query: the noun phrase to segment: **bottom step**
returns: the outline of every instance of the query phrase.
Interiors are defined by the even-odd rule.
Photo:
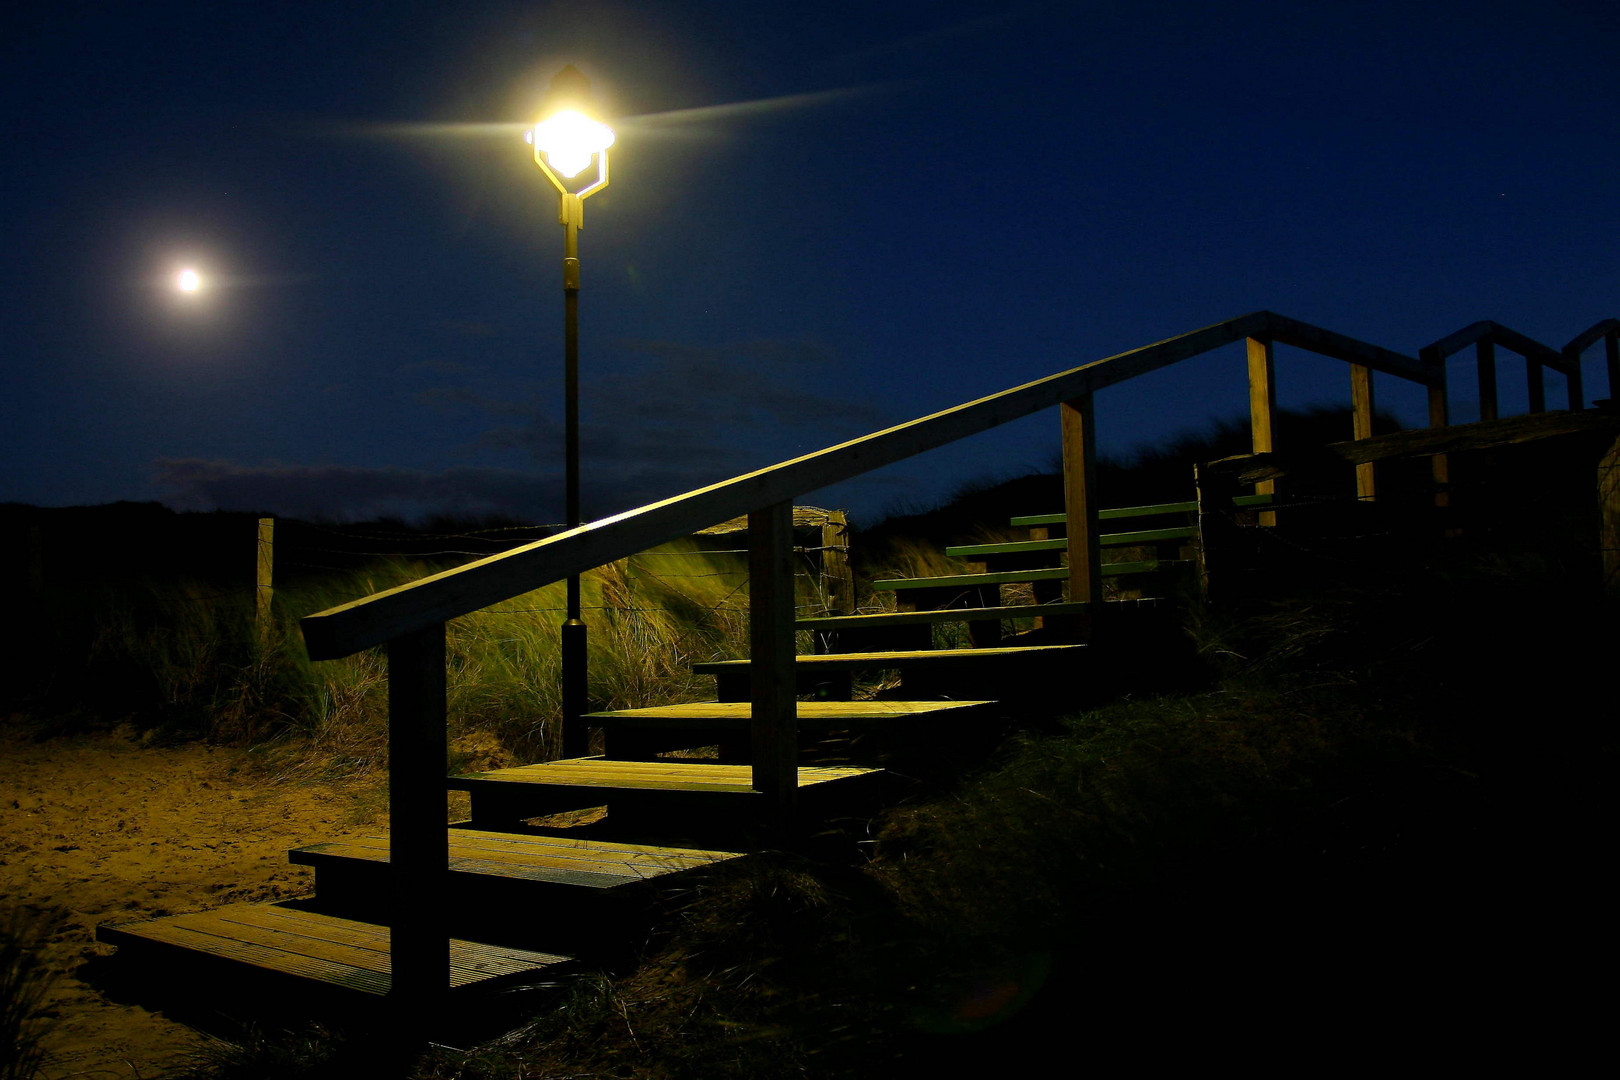
[[[97,940],[133,950],[158,949],[171,956],[232,961],[266,972],[312,980],[327,987],[379,997],[388,994],[391,986],[390,929],[386,927],[277,905],[244,903],[207,911],[97,928]],[[451,990],[458,990],[573,963],[570,957],[451,939]]]

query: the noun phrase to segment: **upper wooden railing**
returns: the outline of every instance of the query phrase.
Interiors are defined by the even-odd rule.
[[[1571,407],[1580,408],[1579,353],[1602,337],[1608,342],[1612,388],[1617,320],[1599,323],[1560,353],[1491,323],[1481,323],[1435,343],[1414,358],[1263,310],[1097,361],[793,459],[590,523],[539,541],[306,617],[301,624],[310,659],[331,659],[381,644],[389,649],[391,860],[402,913],[392,930],[395,994],[417,1001],[433,999],[449,984],[443,891],[448,852],[443,799],[445,719],[445,622],[740,515],[749,520],[753,779],[766,819],[784,827],[792,823],[798,787],[792,572],[792,503],[797,497],[1057,405],[1065,471],[1070,601],[1091,602],[1102,597],[1094,477],[1096,463],[1093,396],[1097,391],[1238,341],[1247,341],[1253,450],[1271,453],[1275,402],[1273,346],[1280,342],[1349,363],[1356,439],[1372,435],[1374,371],[1427,387],[1431,427],[1446,425],[1445,356],[1472,343],[1492,342],[1522,352],[1539,374],[1540,364],[1556,368],[1569,378]],[[1370,462],[1358,474],[1358,495],[1375,496]],[[1257,494],[1272,489],[1269,479],[1256,485]]]

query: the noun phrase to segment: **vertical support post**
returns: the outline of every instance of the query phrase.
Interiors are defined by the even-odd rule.
[[[748,514],[750,605],[750,671],[752,786],[763,795],[765,824],[786,833],[795,825],[798,791],[798,747],[792,559],[793,515],[790,500]]]
[[[1598,470],[1598,485],[1600,541],[1604,594],[1611,599],[1620,601],[1620,439],[1616,439],[1600,462]]]
[[[1531,414],[1545,413],[1546,409],[1546,401],[1544,368],[1540,360],[1526,354],[1525,359],[1527,383],[1528,409]]]
[[[1273,343],[1268,339],[1248,338],[1247,344],[1248,378],[1251,415],[1252,449],[1255,454],[1273,452],[1273,430],[1275,400]],[[1275,495],[1276,481],[1264,480],[1255,484],[1256,495]],[[1275,526],[1276,518],[1274,511],[1260,511],[1257,522],[1262,526]]]
[[[570,529],[582,524],[580,493],[579,369],[578,342],[578,299],[580,288],[580,268],[578,254],[578,231],[582,224],[582,198],[565,192],[560,198],[559,218],[565,233],[565,250],[563,264],[565,315],[565,522]],[[580,718],[587,712],[587,628],[581,617],[581,581],[577,573],[566,579],[566,618],[560,632],[563,726],[562,751],[565,758],[579,757],[588,753],[589,733]]]
[[[444,623],[436,623],[388,642],[390,865],[393,893],[388,907],[391,936],[392,977],[390,995],[410,1016],[432,1008],[449,992],[450,969],[447,909],[448,839],[444,791],[447,751],[446,652]]]
[[[1096,486],[1096,443],[1093,394],[1088,393],[1059,405],[1064,477],[1069,599],[1071,603],[1095,603],[1103,600]],[[1082,622],[1082,629],[1090,628],[1088,619]]]
[[[1494,342],[1485,337],[1476,343],[1479,407],[1481,421],[1497,419],[1499,414],[1498,407],[1497,380]]]
[[[1567,408],[1573,411],[1579,411],[1585,407],[1580,353],[1566,348],[1562,354],[1566,365],[1568,400]]]
[[[1428,427],[1434,429],[1446,427],[1449,423],[1446,366],[1444,359],[1431,347],[1424,347],[1420,352],[1420,360],[1433,379],[1427,391]],[[1434,489],[1434,505],[1438,508],[1449,507],[1449,461],[1446,454],[1431,455],[1431,479]]]
[[[256,593],[256,625],[258,646],[262,650],[268,647],[271,638],[273,587],[273,540],[274,518],[259,518],[258,523],[257,546]]]
[[[1372,371],[1366,365],[1351,363],[1352,410],[1353,414],[1353,439],[1360,440],[1370,438],[1373,433],[1373,416],[1375,407]],[[1371,501],[1376,497],[1375,463],[1367,462],[1356,465],[1356,492],[1358,500]]]
[[[1620,331],[1610,331],[1605,337],[1605,361],[1608,397],[1612,404],[1620,400]]]

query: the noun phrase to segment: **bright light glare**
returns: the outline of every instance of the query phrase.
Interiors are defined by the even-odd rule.
[[[565,177],[572,178],[590,164],[592,156],[605,150],[615,142],[615,132],[606,125],[588,118],[575,110],[564,110],[537,124],[534,130],[534,141],[537,148],[546,154],[548,162],[555,171]]]
[[[177,280],[178,289],[186,293],[195,293],[200,289],[201,279],[196,271],[188,268],[181,271]]]

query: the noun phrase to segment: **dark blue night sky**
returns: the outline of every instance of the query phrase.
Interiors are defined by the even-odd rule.
[[[7,144],[0,180],[3,251],[0,500],[56,505],[157,498],[179,509],[229,508],[338,519],[445,512],[561,517],[561,236],[555,202],[520,137],[553,73],[571,61],[587,72],[618,130],[611,187],[589,201],[581,240],[586,515],[606,514],[1245,312],[1266,308],[1408,353],[1469,323],[1491,318],[1556,347],[1620,307],[1620,8],[1601,2],[1029,3],[998,11],[968,3],[393,3],[41,4],[0,24]],[[961,482],[1048,467],[1056,452],[1056,416],[1044,415],[802,501],[850,507],[859,521],[939,499]],[[1240,349],[1110,390],[1097,399],[1102,447],[1116,455],[1246,408]],[[1347,401],[1343,365],[1279,349],[1282,403]],[[1421,395],[1380,379],[1380,404],[1416,425]],[[189,264],[212,285],[183,299],[171,282]],[[1505,411],[1524,400],[1518,366],[1506,364]],[[1585,373],[1590,397],[1606,394],[1596,350]],[[1469,419],[1468,383],[1457,379],[1455,416]]]

